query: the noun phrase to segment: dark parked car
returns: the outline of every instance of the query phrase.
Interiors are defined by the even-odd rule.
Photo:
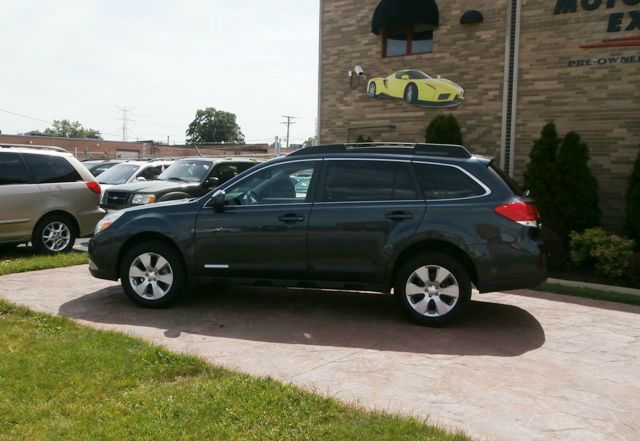
[[[96,177],[100,175],[107,170],[114,166],[123,162],[123,160],[89,160],[85,161],[82,161],[82,165],[83,165],[91,172],[94,177]]]
[[[175,162],[159,175],[156,180],[137,182],[109,187],[104,191],[101,201],[101,207],[111,210],[116,210],[135,206],[202,196],[242,172],[258,164],[259,160],[250,158],[205,158],[200,157],[182,159]]]
[[[251,169],[199,199],[138,208],[110,215],[100,222],[89,245],[91,273],[96,277],[120,281],[127,295],[140,304],[152,307],[164,306],[177,299],[188,283],[211,280],[233,284],[360,290],[393,293],[410,317],[421,324],[444,324],[459,314],[469,302],[473,285],[481,292],[532,287],[546,279],[536,208],[512,180],[488,158],[471,155],[464,147],[426,145],[339,145],[306,148]]]

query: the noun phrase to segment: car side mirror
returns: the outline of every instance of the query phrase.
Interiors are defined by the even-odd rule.
[[[213,195],[211,199],[211,203],[216,212],[224,212],[226,193],[222,190],[217,190]]]
[[[143,176],[138,176],[136,179],[136,181],[141,181],[139,182],[146,181],[146,178],[142,177]]]
[[[219,181],[220,181],[218,177],[210,177],[206,179],[204,183],[206,187],[211,189],[216,187],[219,186]]]
[[[409,76],[408,75],[404,75],[400,78],[403,80],[409,80]]]

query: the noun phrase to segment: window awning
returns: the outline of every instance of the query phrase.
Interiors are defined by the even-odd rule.
[[[431,25],[435,27],[439,27],[439,12],[435,0],[382,0],[376,9],[372,21],[372,32],[378,36],[385,27],[402,27],[408,24],[424,24]]]

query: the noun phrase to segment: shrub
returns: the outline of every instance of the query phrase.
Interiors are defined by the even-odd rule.
[[[370,137],[365,137],[362,135],[358,135],[358,136],[355,142],[358,143],[362,143],[373,142],[373,139]]]
[[[535,141],[529,156],[530,160],[524,173],[524,184],[526,189],[530,191],[532,197],[534,198],[544,226],[560,234],[562,225],[561,221],[562,213],[557,202],[557,196],[559,192],[557,165],[557,154],[560,143],[560,139],[554,123],[547,123],[542,130],[540,138]]]
[[[570,236],[571,238],[571,257],[572,263],[576,266],[581,266],[587,268],[594,268],[597,275],[611,278],[620,278],[625,276],[628,272],[629,260],[633,253],[633,240],[612,234],[608,233],[604,230],[600,228],[586,229],[583,233],[572,232]]]
[[[640,246],[640,152],[639,150],[632,173],[629,179],[628,188],[626,194],[625,227],[625,231],[630,237],[636,241],[636,244]]]
[[[556,232],[545,227],[541,232],[541,238],[544,244],[546,262],[547,266],[550,270],[558,270],[564,268],[567,262],[567,253],[564,244],[563,238]]]
[[[463,139],[461,130],[457,120],[453,115],[439,115],[430,122],[426,129],[425,138],[426,143],[463,145]]]
[[[566,238],[571,231],[581,232],[588,228],[596,227],[599,223],[601,214],[599,207],[598,184],[589,167],[589,149],[577,133],[572,131],[566,134],[558,152],[557,165],[559,190],[557,194],[557,202],[562,211],[562,216],[559,220],[558,232]]]
[[[631,257],[629,263],[629,279],[634,286],[640,286],[640,252],[635,252]]]

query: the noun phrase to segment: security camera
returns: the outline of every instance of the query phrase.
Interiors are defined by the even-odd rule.
[[[356,75],[360,76],[364,76],[365,74],[363,67],[361,65],[357,65],[354,67],[354,71]]]

